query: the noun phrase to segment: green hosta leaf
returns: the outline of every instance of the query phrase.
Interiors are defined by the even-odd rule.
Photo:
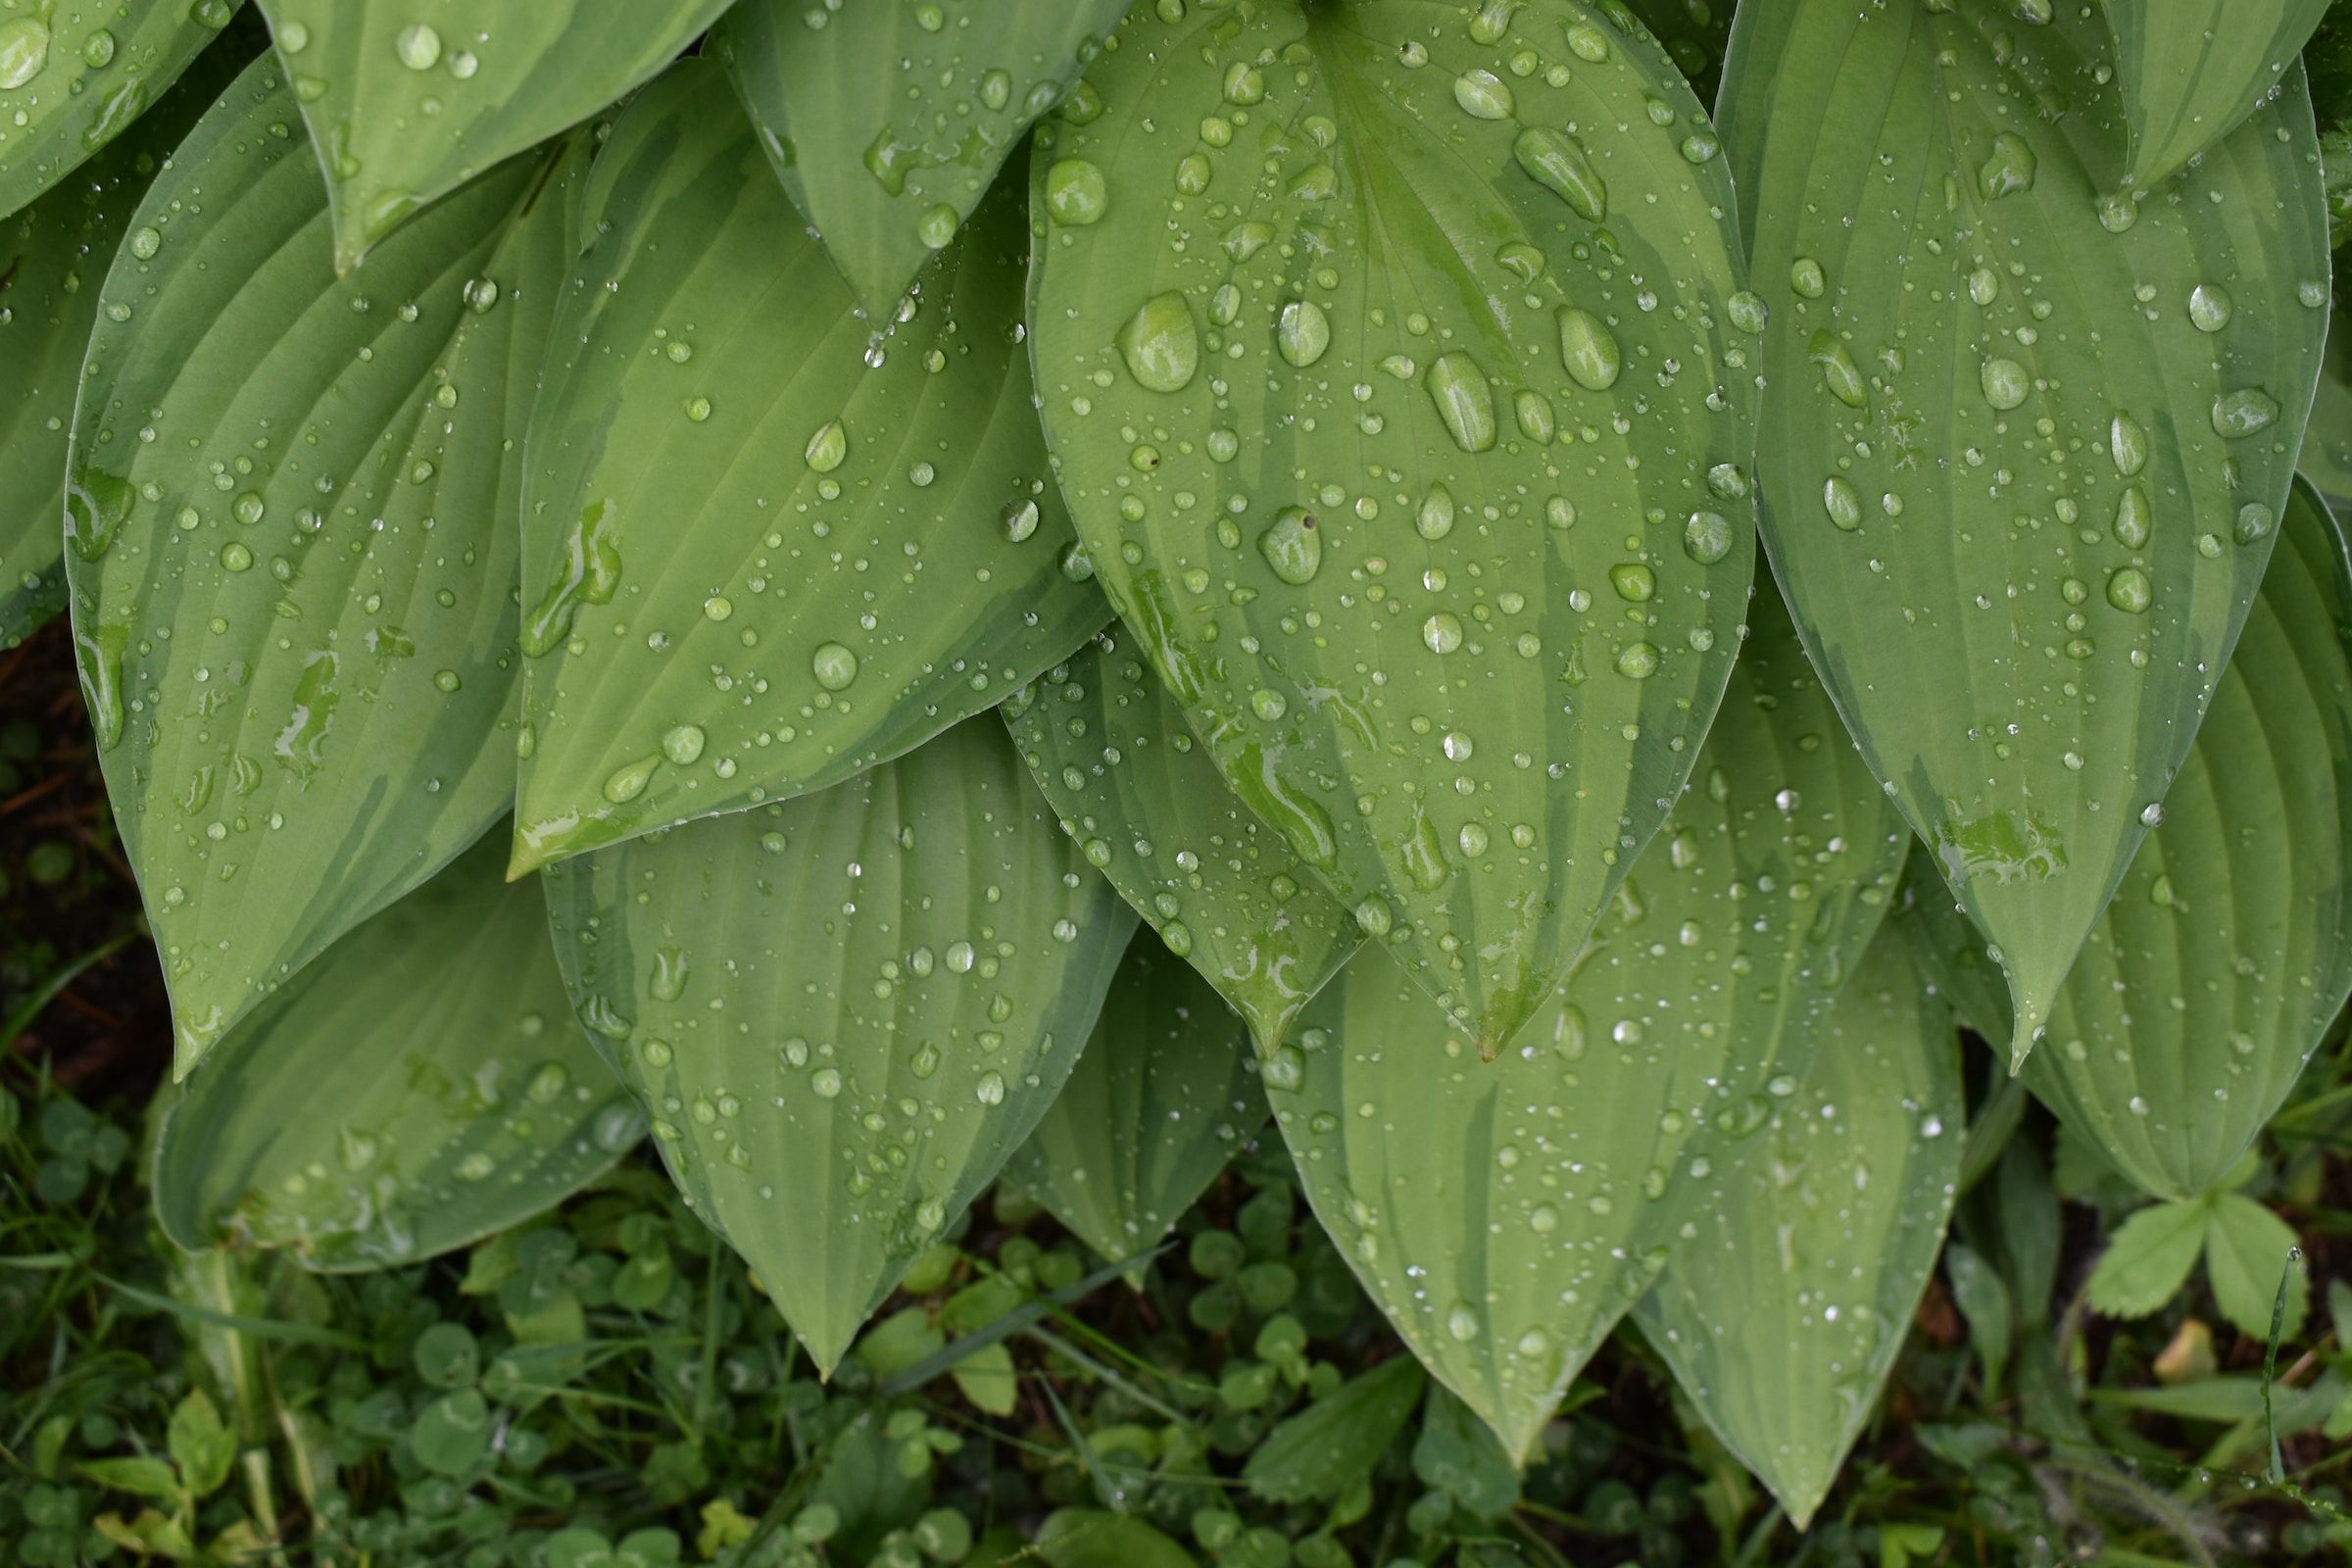
[[[2175,188],[2141,201],[2112,196],[2123,117],[2096,16],[2073,6],[2038,26],[1994,0],[1859,8],[1840,0],[1793,0],[1740,11],[1726,86],[1726,137],[1740,155],[1756,275],[1773,305],[1762,435],[1766,541],[1812,653],[1870,760],[2006,964],[2020,1061],[2187,750],[2271,551],[2318,365],[2328,278],[2311,117],[2300,75]]]
[[[443,194],[584,118],[655,74],[727,7],[725,0],[259,0],[302,104],[329,186],[337,271],[354,268],[387,233]]]
[[[883,319],[932,254],[949,244],[1029,124],[1067,93],[1132,0],[947,0],[929,5],[861,3],[822,10],[796,0],[741,0],[714,35],[713,46],[760,132],[760,144],[795,204],[805,213],[872,319]]]
[[[1266,1112],[1245,1025],[1207,985],[1149,933],[1131,944],[1077,1065],[1036,1131],[1005,1167],[1005,1179],[1036,1199],[1105,1259],[1121,1260],[1147,1250],[1159,1241],[1220,1172],[1239,1144],[1262,1127]]]
[[[2281,1332],[2283,1342],[2300,1336],[2309,1305],[2309,1286],[2295,1233],[2276,1213],[2242,1193],[2217,1192],[2206,1197],[2205,1255],[2208,1276],[2220,1312],[2248,1337],[2263,1341],[2268,1337],[2281,1280],[2286,1281],[2287,1298]]]
[[[1722,691],[1751,570],[1749,481],[1754,387],[1726,170],[1696,104],[1651,40],[1572,0],[1450,13],[1406,0],[1302,7],[1298,0],[1240,0],[1229,6],[1136,11],[1089,81],[1102,101],[1040,133],[1031,321],[1045,419],[1061,484],[1105,587],[1227,779],[1489,1052],[1542,1006],[1683,781]]]
[[[546,906],[536,879],[505,884],[502,836],[492,834],[413,894],[345,937],[217,1046],[171,1105],[160,1134],[154,1181],[158,1218],[176,1243],[191,1250],[227,1244],[293,1248],[311,1267],[353,1270],[405,1263],[465,1245],[549,1207],[606,1169],[644,1133],[645,1120],[574,1023],[546,934]]]
[[[2143,189],[2158,185],[2234,128],[2268,100],[2296,69],[2296,58],[2329,7],[2330,0],[2102,0],[2112,35],[2132,152],[2126,184]]]
[[[1354,1378],[1275,1427],[1250,1455],[1243,1477],[1253,1494],[1270,1502],[1295,1503],[1337,1496],[1365,1480],[1420,1400],[1425,1374],[1414,1357],[1401,1354]]]
[[[1242,806],[1187,728],[1182,710],[1135,652],[1133,633],[1118,625],[1005,705],[1004,713],[1030,768],[1069,833],[1172,951],[1187,958],[1248,1021],[1261,1051],[1278,1046],[1296,1015],[1351,956],[1362,939],[1348,912],[1299,860],[1280,834]]]
[[[2134,1212],[2116,1229],[2088,1280],[2087,1299],[2101,1313],[2121,1317],[2142,1317],[2163,1308],[2181,1289],[2205,1240],[2208,1215],[2203,1201],[2162,1202]]]
[[[1879,925],[1903,858],[1901,823],[1852,751],[1773,597],[1765,595],[1722,712],[1660,839],[1636,866],[1568,984],[1516,1046],[1487,1064],[1385,958],[1362,954],[1302,1016],[1297,1044],[1281,1048],[1264,1072],[1274,1108],[1317,1214],[1420,1359],[1524,1456],[1583,1362],[1651,1281],[1743,1138],[1755,1136],[1807,1070],[1821,1010]]]
[[[231,20],[240,0],[128,0],[60,6],[53,0],[10,0],[0,8],[0,217],[24,208],[135,122]]]
[[[1005,695],[1074,648],[1105,618],[1048,475],[1016,326],[1024,261],[1017,190],[983,211],[908,311],[878,337],[762,164],[751,130],[711,64],[695,61],[669,72],[623,114],[601,152],[587,195],[593,245],[575,267],[556,329],[567,357],[549,370],[531,427],[523,649],[532,656],[525,706],[534,746],[523,766],[515,859],[524,868],[684,819],[822,788],[904,752]]]
[[[518,162],[434,208],[378,254],[364,280],[334,278],[323,194],[304,150],[294,97],[271,59],[250,69],[190,135],[146,195],[106,283],[73,431],[66,527],[77,652],[113,804],[165,959],[182,1071],[245,1011],[342,933],[431,874],[511,805],[517,531],[520,429],[565,255],[566,161]]]
[[[1930,850],[1914,841],[1903,876],[1896,908],[1887,922],[1906,944],[1914,959],[1963,1025],[1989,1041],[2000,1041],[2011,1024],[2010,1000],[2005,978],[1977,932],[1953,899]]]
[[[1956,1041],[1947,1008],[1927,991],[1897,940],[1878,940],[1830,1006],[1803,1086],[1780,1106],[1765,1132],[1723,1160],[1718,1191],[1693,1234],[1678,1242],[1665,1273],[1635,1315],[1713,1431],[1770,1487],[1800,1530],[1809,1522],[1877,1399],[1941,1250],[1960,1168],[1965,1107]]]
[[[68,435],[83,358],[99,308],[102,279],[129,220],[164,159],[233,76],[242,61],[226,44],[168,89],[130,134],[114,141],[74,177],[0,224],[0,360],[10,370],[0,389],[0,649],[13,646],[64,606],[63,526]],[[11,24],[0,12],[0,38]]]
[[[547,875],[557,949],[578,1013],[653,1114],[657,1144],[696,1211],[745,1256],[820,1366],[830,1370],[874,1306],[1034,1129],[1074,1066],[1135,920],[1057,830],[993,715],[958,726],[913,753],[821,793],[660,833],[557,867]]]
[[[2352,508],[2352,322],[2347,322],[2347,311],[2341,303],[2331,315],[2323,368],[2298,462],[2300,472],[2318,487],[2331,508],[2344,514]]]
[[[2222,1182],[2279,1105],[2352,989],[2352,929],[2346,928],[2345,868],[2352,846],[2352,572],[2342,537],[2316,494],[2298,484],[2257,602],[2191,753],[2166,798],[2164,822],[2143,843],[2108,912],[2078,958],[2053,1008],[2046,1044],[2026,1066],[2028,1086],[2131,1180],[2159,1197],[2189,1198]]]

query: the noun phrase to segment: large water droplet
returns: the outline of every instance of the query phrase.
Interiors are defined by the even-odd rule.
[[[1495,414],[1492,391],[1482,368],[1465,353],[1457,351],[1441,356],[1425,374],[1424,385],[1441,418],[1457,446],[1466,452],[1481,453],[1494,449],[1496,438]]]
[[[1322,544],[1315,515],[1301,508],[1284,508],[1261,535],[1257,546],[1278,578],[1289,584],[1303,585],[1314,579],[1322,561]]]
[[[1622,354],[1614,337],[1605,324],[1589,312],[1575,307],[1562,307],[1556,315],[1564,366],[1571,377],[1588,390],[1604,391],[1613,386],[1622,370]]]
[[[1522,129],[1514,144],[1515,160],[1528,174],[1562,198],[1573,210],[1592,222],[1600,222],[1606,218],[1607,189],[1581,141],[1574,136],[1539,127]]]
[[[1329,347],[1330,329],[1327,318],[1320,306],[1309,300],[1295,300],[1285,304],[1279,313],[1277,328],[1277,343],[1283,359],[1293,367],[1305,368],[1317,362]]]
[[[1168,290],[1146,301],[1117,334],[1116,346],[1133,377],[1148,390],[1172,394],[1189,385],[1198,370],[1200,352],[1198,332],[1183,294]]]

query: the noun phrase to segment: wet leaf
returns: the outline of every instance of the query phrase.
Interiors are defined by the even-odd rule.
[[[2010,1001],[2005,976],[1948,890],[1931,851],[1914,839],[1889,925],[1906,945],[1914,960],[1962,1024],[1990,1043],[2003,1039],[2011,1025]]]
[[[1770,1489],[1800,1530],[1808,1524],[1872,1412],[1942,1248],[1959,1175],[1965,1106],[1957,1046],[1948,1009],[1926,989],[1897,940],[1877,940],[1827,1011],[1803,1085],[1778,1107],[1767,1130],[1722,1160],[1719,1181],[1694,1233],[1678,1242],[1662,1278],[1636,1311],[1636,1320],[1713,1431]]]
[[[251,1007],[339,935],[427,878],[512,804],[518,453],[513,438],[530,395],[565,249],[564,173],[553,153],[503,170],[429,212],[379,253],[365,279],[333,276],[323,194],[305,152],[293,94],[266,57],[204,118],[143,199],[105,286],[71,442],[67,533],[77,653],[112,801],[165,962],[182,1072]]]
[[[1276,1503],[1295,1503],[1336,1496],[1366,1480],[1418,1402],[1425,1383],[1422,1369],[1410,1355],[1397,1355],[1349,1381],[1277,1425],[1250,1454],[1243,1476],[1252,1494]]]
[[[2322,373],[2318,382],[2311,418],[2298,459],[2299,471],[2313,483],[2339,516],[2352,514],[2352,322],[2346,322],[2347,310],[2340,306],[2331,314]]]
[[[951,242],[1031,122],[1062,99],[1124,14],[1131,0],[943,0],[929,5],[862,4],[819,10],[798,0],[740,0],[714,33],[711,46],[760,129],[760,142],[780,179],[873,319],[887,315],[930,257]]]
[[[2154,1196],[2187,1200],[2222,1182],[2282,1101],[2352,988],[2352,941],[2341,895],[2352,825],[2352,579],[2342,536],[2314,490],[2299,482],[2244,634],[2163,810],[2056,996],[2046,1042],[2024,1069],[2026,1084],[2125,1177]],[[1919,953],[1976,1029],[1997,1028],[1998,978],[1979,939],[1914,858]]]
[[[1245,1024],[1206,984],[1149,932],[1131,942],[1078,1064],[1035,1132],[1004,1167],[1004,1180],[1035,1199],[1105,1259],[1127,1259],[1153,1248],[1222,1170],[1239,1146],[1262,1127],[1266,1114]]]
[[[548,371],[529,433],[523,646],[530,666],[515,858],[518,870],[685,819],[823,788],[912,747],[1004,697],[1076,647],[1106,618],[1101,595],[1064,565],[1076,543],[1048,474],[1016,322],[1024,262],[1017,189],[981,213],[956,250],[926,276],[914,307],[878,338],[770,175],[712,63],[681,64],[633,102],[602,148],[586,202],[595,241],[575,267],[555,332],[566,355]]]
[[[578,1013],[652,1114],[657,1146],[694,1209],[744,1256],[822,1369],[834,1366],[867,1315],[1035,1128],[1072,1069],[1136,922],[1057,830],[994,715],[983,715],[898,760],[824,791],[667,831],[564,863],[546,876],[558,954]]]
[[[1296,0],[1242,0],[1169,21],[1139,7],[1088,82],[1099,98],[1041,125],[1031,195],[1039,219],[1030,312],[1045,421],[1063,490],[1107,591],[1226,777],[1442,1005],[1491,1051],[1541,1007],[1683,781],[1722,690],[1752,564],[1749,479],[1754,381],[1725,164],[1697,106],[1653,43],[1574,0],[1489,7],[1434,30],[1428,7],[1397,0],[1303,9]]]
[[[1132,633],[1118,624],[1004,705],[1006,718],[1031,771],[1068,832],[1171,951],[1188,960],[1245,1017],[1261,1051],[1278,1046],[1296,1015],[1356,950],[1363,938],[1351,917],[1275,830],[1247,809],[1223,781],[1187,725],[1182,710],[1143,662]]]
[[[1813,655],[1863,748],[2008,969],[2014,1059],[2022,1060],[2184,756],[2270,555],[2319,357],[2328,275],[2311,113],[2300,77],[2166,193],[2113,199],[2124,116],[2097,18],[2083,8],[2009,8],[1984,0],[1861,10],[1838,0],[1795,0],[1740,13],[1725,88],[1727,140],[1739,152],[1756,276],[1773,307],[1762,434],[1766,542]]]
[[[2054,1006],[2046,1046],[2027,1065],[2028,1086],[2132,1182],[2154,1195],[2186,1199],[2221,1182],[2280,1104],[2352,989],[2352,939],[2343,893],[2352,840],[2352,574],[2342,537],[2314,492],[2298,485],[2259,597],[2194,747],[2105,917],[2078,958]]]
[[[589,115],[654,75],[727,7],[724,0],[259,0],[299,98],[331,194],[334,268],[347,271],[391,231],[437,198]]]
[[[106,5],[12,7],[0,19],[0,218],[20,212],[134,123],[231,21],[241,0],[118,0]]]
[[[170,1105],[160,1133],[154,1180],[158,1220],[179,1246],[289,1248],[311,1268],[387,1268],[450,1250],[532,1216],[599,1175],[642,1137],[646,1120],[574,1023],[546,934],[546,905],[536,879],[506,884],[502,836],[493,832],[422,887],[346,936],[218,1045]]]
[[[1637,865],[1567,986],[1510,1050],[1489,1064],[1383,956],[1361,954],[1307,1010],[1263,1076],[1317,1215],[1416,1355],[1524,1457],[1571,1381],[1619,1316],[1645,1292],[1729,1167],[1803,1080],[1824,1007],[1880,924],[1904,855],[1900,822],[1846,742],[1776,602],[1766,595],[1723,710],[1664,832]]]
[[[2132,154],[2125,183],[2144,190],[2161,184],[2243,122],[2293,74],[2300,74],[2296,58],[2329,7],[2329,0],[2103,0],[2127,117]]]
[[[68,434],[84,353],[97,317],[104,274],[157,168],[241,67],[241,53],[225,43],[168,88],[130,133],[112,142],[74,176],[0,223],[0,360],[10,370],[0,389],[0,648],[12,647],[64,607],[63,527]],[[12,24],[0,18],[0,36]]]
[[[1060,1508],[1047,1517],[1028,1552],[1051,1568],[1192,1568],[1196,1560],[1174,1542],[1140,1518],[1093,1508]]]

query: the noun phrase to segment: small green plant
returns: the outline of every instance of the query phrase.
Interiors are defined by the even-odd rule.
[[[1578,1377],[1629,1324],[1725,1453],[1806,1524],[1873,1414],[1959,1214],[1948,1275],[1992,1384],[2063,1382],[1991,1327],[2047,1319],[2055,1244],[1969,1215],[1968,1191],[2041,1215],[2015,1089],[1968,1097],[1961,1023],[2068,1129],[2083,1175],[2161,1200],[2123,1224],[2086,1304],[2129,1317],[2176,1296],[2199,1254],[2225,1317],[2299,1334],[2310,1295],[2254,1149],[2352,991],[2342,885],[2352,814],[2352,560],[2329,505],[2352,494],[2322,137],[2344,130],[2319,1],[1758,0],[498,0],[471,10],[350,0],[124,0],[118,12],[0,9],[0,329],[27,373],[0,401],[9,638],[68,600],[84,700],[170,991],[177,1084],[153,1135],[155,1216],[193,1256],[281,1249],[323,1272],[403,1269],[461,1248],[517,1348],[419,1327],[398,1462],[447,1505],[501,1465],[499,1411],[554,1396],[596,1354],[592,1313],[656,1311],[718,1253],[666,1233],[600,1251],[530,1218],[606,1180],[648,1134],[689,1210],[737,1255],[821,1375],[934,1383],[1004,1418],[1023,1391],[1004,1328],[1101,1270],[980,1268],[952,1247],[986,1192],[1046,1207],[1114,1274],[1134,1272],[1269,1123],[1327,1243],[1312,1281],[1290,1260],[1291,1178],[1188,1244],[1194,1328],[1254,1337],[1218,1374],[1207,1434],[1068,1428],[1089,1483],[1033,1544],[1054,1565],[1152,1554],[1176,1522],[1220,1561],[1342,1560],[1370,1471],[1417,1408],[1411,1536],[1471,1543],[1561,1450]],[[1146,1526],[1128,1479],[1245,1455],[1244,1485],[1330,1523],[1263,1547],[1213,1508]],[[200,1435],[97,1477],[150,1505],[107,1530],[129,1550],[192,1550],[216,1478]],[[1313,1360],[1308,1290],[1364,1292],[1424,1370]],[[903,1405],[853,1420],[865,1466],[911,1487],[961,1453],[958,1431]],[[582,1520],[542,1544],[548,1563],[670,1562],[681,1544]],[[847,1511],[816,1502],[724,1549],[781,1563],[830,1552]],[[35,1187],[66,1203],[128,1151],[61,1122]],[[844,1553],[957,1561],[971,1541],[934,1510]],[[1638,1539],[1706,1503],[1630,1492],[1582,1504]],[[1948,1539],[1930,1524],[1875,1538],[1882,1563],[1933,1559]],[[1921,1441],[1961,1466],[1991,1450],[1958,1430]]]

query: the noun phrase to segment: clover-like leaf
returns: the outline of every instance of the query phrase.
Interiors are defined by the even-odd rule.
[[[2124,183],[2145,189],[2159,185],[2238,125],[2277,92],[2328,10],[2331,0],[2101,0],[2112,34],[2132,155]],[[2045,18],[2053,11],[2048,0],[2029,0],[2015,9],[2023,15],[2037,4]]]
[[[711,62],[685,62],[633,100],[601,149],[586,202],[591,244],[572,269],[528,442],[523,649],[530,663],[515,852],[517,870],[689,818],[820,789],[902,753],[1006,695],[1076,647],[1106,618],[1048,473],[1017,319],[1025,260],[1017,188],[984,209],[886,328],[869,322],[764,166],[751,128]]]
[[[134,123],[231,22],[241,0],[113,0],[109,3],[60,6],[50,3],[10,7],[0,14],[0,218],[25,208]]]
[[[335,270],[354,269],[386,234],[439,197],[593,113],[658,73],[724,10],[730,0],[259,0],[295,87],[330,192]]]
[[[2301,75],[2171,187],[2142,197],[2116,194],[2124,120],[2100,20],[2086,8],[1976,1],[1858,8],[1839,0],[1790,0],[1740,11],[1725,83],[1725,137],[1738,154],[1754,274],[1773,309],[1760,450],[1767,547],[1814,658],[1863,749],[2004,963],[2012,994],[2013,1060],[2029,1052],[2063,978],[2159,808],[2230,655],[2275,539],[2317,371],[2329,286],[2316,144]]]
[[[1031,196],[1037,223],[1030,316],[1042,407],[1056,470],[1104,587],[1225,776],[1428,992],[1491,1053],[1543,1005],[1684,780],[1721,694],[1752,568],[1750,481],[1755,377],[1727,171],[1698,105],[1644,29],[1576,0],[1438,9],[1416,0],[1239,0],[1227,6],[1138,8],[1088,81],[1094,95],[1041,124]]]
[[[1930,992],[1890,932],[1875,942],[1821,1019],[1817,1051],[1798,1090],[1778,1106],[1766,1131],[1719,1161],[1718,1182],[1694,1232],[1677,1241],[1663,1277],[1636,1310],[1635,1319],[1707,1423],[1778,1497],[1799,1530],[1810,1521],[1878,1399],[1941,1250],[1960,1172],[1965,1106],[1956,1040],[1948,1008]]]
[[[1126,11],[1132,0],[944,0],[926,5],[863,3],[824,10],[797,0],[739,0],[714,32],[711,45],[752,116],[773,169],[874,320],[883,319],[929,258],[951,242],[1031,122],[1059,102]]]
[[[1005,1167],[1003,1179],[1035,1199],[1104,1258],[1121,1261],[1152,1249],[1170,1230],[1266,1118],[1246,1025],[1212,989],[1150,932],[1132,941],[1074,1071],[1034,1132]]]
[[[1118,624],[1006,703],[1004,712],[1034,777],[1060,816],[1061,825],[1172,951],[1187,959],[1245,1017],[1261,1052],[1275,1049],[1298,1013],[1355,951],[1362,939],[1348,910],[1298,859],[1284,837],[1241,805],[1187,726],[1181,710],[1135,651],[1133,633]]]
[[[1513,1047],[1488,1064],[1382,955],[1362,953],[1308,1009],[1263,1072],[1270,1100],[1317,1215],[1416,1355],[1523,1457],[1577,1373],[1616,1321],[1651,1285],[1674,1244],[1809,1069],[1828,1001],[1863,955],[1886,910],[1907,842],[1900,821],[1846,741],[1777,603],[1766,594],[1723,710],[1663,834],[1636,866],[1567,985]]]
[[[116,139],[69,179],[0,223],[0,361],[9,370],[0,388],[0,649],[13,646],[64,606],[63,526],[68,435],[83,359],[100,305],[101,281],[139,202],[162,162],[242,66],[241,52],[223,43],[164,91],[131,133]],[[0,38],[11,24],[0,20]]]
[[[668,830],[564,862],[546,873],[558,956],[579,1016],[651,1113],[656,1144],[694,1209],[744,1256],[821,1368],[831,1370],[869,1312],[1035,1128],[1075,1064],[1136,921],[1055,827],[996,716],[983,714],[901,758],[825,791]]]
[[[295,97],[274,58],[264,58],[206,115],[145,195],[105,284],[71,438],[67,536],[77,655],[113,806],[165,961],[182,1072],[260,999],[354,925],[427,878],[511,806],[521,429],[567,252],[565,192],[581,160],[553,151],[510,166],[432,209],[379,253],[364,279],[334,277],[323,190],[308,162]]]
[[[548,938],[545,903],[537,879],[506,884],[503,835],[492,833],[411,895],[351,932],[228,1035],[184,1083],[161,1124],[154,1176],[157,1216],[169,1235],[191,1251],[221,1245],[289,1249],[314,1269],[371,1269],[403,1264],[458,1248],[548,1208],[607,1169],[643,1136],[647,1120],[575,1024]]]

